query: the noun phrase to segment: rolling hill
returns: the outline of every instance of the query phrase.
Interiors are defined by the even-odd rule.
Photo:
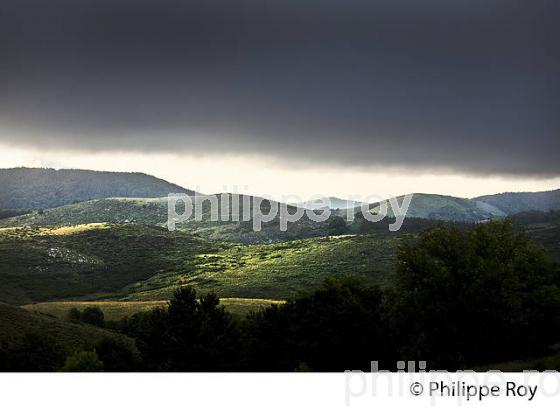
[[[0,301],[12,304],[22,304],[53,299],[66,298],[89,294],[104,294],[117,292],[126,285],[147,279],[159,272],[178,268],[177,264],[181,262],[187,264],[193,255],[200,253],[212,253],[220,250],[220,245],[191,235],[170,232],[163,228],[132,225],[111,226],[102,224],[53,229],[35,228],[0,229],[0,283]]]
[[[185,193],[192,196],[194,192],[146,174],[136,173],[102,172],[82,170],[61,170],[29,168],[0,169],[0,217],[7,217],[21,213],[25,210],[39,209],[41,211],[10,219],[0,219],[0,226],[57,226],[103,222],[134,222],[163,226],[167,218],[167,194],[172,193]],[[560,190],[555,191],[524,193],[507,193],[483,196],[471,199],[432,194],[414,194],[407,216],[413,218],[463,222],[476,222],[531,210],[544,211],[560,208]],[[306,237],[326,235],[331,221],[322,224],[315,223],[305,218],[292,225],[286,234],[278,231],[278,220],[269,223],[261,233],[254,233],[247,222],[211,222],[209,216],[209,203],[205,202],[203,211],[204,217],[200,223],[191,222],[184,228],[210,238],[250,243],[257,243]],[[339,215],[346,216],[347,202],[338,198],[330,197],[330,207]],[[226,195],[238,198],[240,203],[239,214],[243,213],[243,199],[251,201],[256,197],[225,194],[216,194],[220,200]],[[296,205],[301,208],[314,209],[319,207],[315,200]],[[262,200],[261,207],[265,213],[270,205],[269,200]],[[379,208],[379,204],[371,204],[370,208],[376,212]],[[356,206],[353,211],[357,212],[361,209]],[[389,217],[393,212],[389,207]],[[400,203],[403,197],[397,197]],[[293,205],[291,212],[297,208]],[[49,208],[54,210],[42,211]]]
[[[283,299],[319,286],[326,278],[348,275],[362,275],[373,283],[381,283],[392,268],[394,253],[400,236],[384,234],[315,238],[270,244],[246,245],[212,241],[180,231],[170,232],[163,228],[133,224],[110,225],[98,224],[58,228],[9,228],[0,230],[0,301],[20,305],[43,301],[69,299],[96,300],[161,300],[169,298],[178,285],[191,285],[201,292],[215,292],[221,297]]]
[[[149,198],[166,196],[170,193],[179,193],[194,194],[194,192],[163,180],[143,173],[107,172],[68,169],[60,170],[41,168],[13,168],[11,169],[0,169],[0,209],[33,209],[52,208],[67,204],[101,198],[118,197],[132,197]]]
[[[545,211],[560,209],[560,189],[555,191],[506,193],[476,197],[471,199],[454,197],[445,195],[416,193],[414,194],[406,217],[461,222],[477,222],[489,219],[499,218],[527,211]],[[369,205],[372,212],[379,212],[379,203]],[[392,208],[388,206],[389,216],[393,216]],[[398,196],[397,201],[402,204],[403,196]],[[357,207],[353,210],[358,213],[361,209]],[[346,211],[341,211],[342,215]]]
[[[163,227],[167,227],[168,209],[168,199],[164,198],[116,198],[93,200],[59,207],[0,220],[0,227],[16,227],[20,226],[39,227],[55,227],[79,225],[95,223],[135,223]],[[202,221],[196,221],[192,218],[188,222],[178,224],[176,228],[210,239],[250,244],[265,243],[310,237],[323,236],[340,233],[338,228],[331,225],[332,219],[324,222],[313,222],[305,216],[295,223],[290,223],[286,232],[279,229],[279,221],[278,217],[271,221],[263,224],[262,231],[254,232],[252,221],[243,221],[243,200],[248,200],[252,205],[254,197],[237,195],[240,205],[238,219],[241,221],[232,221],[232,211],[228,213],[228,221],[211,221],[210,204],[207,200],[203,202]],[[270,202],[262,198],[261,209],[264,214],[268,213],[270,208]],[[295,207],[288,207],[291,213],[295,212]],[[229,194],[219,194],[220,205],[222,196]]]
[[[492,205],[482,201],[443,195],[414,193],[406,216],[412,218],[416,218],[462,222],[476,222],[489,219],[504,217],[506,213]],[[379,203],[369,205],[372,212],[379,212]],[[388,213],[390,217],[394,216],[391,206],[388,206]],[[404,196],[397,197],[398,204],[402,204]],[[355,208],[355,212],[359,212],[361,208]]]
[[[473,198],[473,200],[483,202],[493,206],[500,210],[506,214],[512,214],[529,211],[547,211],[560,209],[560,189],[556,190],[540,192],[511,192],[484,196]]]
[[[243,221],[244,202],[248,201],[252,210],[254,198],[261,201],[260,206],[263,214],[267,214],[272,204],[269,200],[247,196],[236,195],[239,205],[238,221],[232,221],[233,210],[227,210],[228,221],[212,221],[210,215],[210,202],[205,200],[203,204],[202,218],[198,222],[193,218],[177,225],[178,229],[209,239],[230,242],[250,244],[268,243],[348,233],[368,233],[388,231],[387,220],[376,224],[375,229],[361,229],[359,214],[354,222],[345,224],[340,218],[346,219],[348,210],[342,209],[334,210],[329,220],[322,222],[314,222],[305,216],[294,223],[289,223],[287,231],[280,231],[278,218],[263,224],[262,231],[254,231],[252,221]],[[56,227],[100,223],[120,224],[125,223],[151,225],[161,227],[167,227],[168,206],[167,197],[162,198],[113,198],[92,200],[3,219],[0,219],[0,227]],[[504,211],[495,206],[484,201],[433,194],[414,194],[403,227],[404,231],[418,231],[409,227],[417,225],[425,228],[433,221],[441,220],[463,223],[473,223],[507,216],[516,208],[512,206]],[[221,214],[221,202],[223,197],[233,198],[232,194],[217,194],[219,208]],[[374,212],[378,212],[380,204],[372,204],[369,208]],[[349,212],[361,213],[361,209],[358,207]],[[389,217],[393,217],[392,208],[388,207]],[[296,207],[289,207],[290,213],[295,212]],[[397,197],[400,205],[404,197]]]

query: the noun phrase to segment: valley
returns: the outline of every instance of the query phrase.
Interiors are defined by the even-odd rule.
[[[560,262],[560,207],[556,200],[556,192],[517,195],[509,194],[470,199],[430,194],[414,194],[401,230],[392,233],[389,228],[395,219],[391,213],[379,223],[368,221],[355,209],[343,209],[337,197],[330,218],[323,222],[315,222],[306,217],[289,223],[286,231],[280,231],[278,218],[263,224],[262,231],[254,231],[252,221],[243,221],[243,204],[258,204],[265,215],[273,204],[268,200],[240,195],[237,199],[240,206],[227,220],[211,221],[209,203],[203,206],[200,220],[191,220],[178,224],[175,232],[167,229],[168,201],[159,190],[169,188],[164,181],[152,181],[151,197],[105,197],[80,200],[84,195],[71,180],[64,183],[64,203],[56,207],[4,209],[0,221],[0,303],[0,342],[12,350],[27,345],[29,335],[36,330],[44,337],[55,339],[67,354],[90,348],[108,339],[129,345],[131,351],[135,351],[134,342],[121,334],[131,335],[129,325],[138,326],[158,308],[166,308],[179,290],[194,289],[201,307],[207,294],[215,294],[219,304],[238,326],[244,326],[260,314],[274,315],[294,308],[294,301],[314,301],[326,286],[344,293],[347,285],[357,295],[364,291],[373,304],[376,289],[390,296],[385,303],[392,304],[392,292],[398,272],[398,255],[424,238],[426,231],[470,232],[490,221],[509,218],[516,233],[521,233],[555,260]],[[116,192],[133,195],[141,189],[134,180],[149,177],[140,175],[99,175],[94,173],[86,178],[127,179],[127,188]],[[104,330],[88,322],[71,320],[71,312],[99,311],[104,315]],[[116,191],[110,187],[90,190],[87,195]],[[44,193],[41,202],[59,201]],[[370,211],[377,212],[380,204],[369,204]],[[33,205],[33,200],[22,198],[22,204]],[[218,194],[220,207],[226,194]],[[403,197],[397,197],[397,204],[403,203]]]

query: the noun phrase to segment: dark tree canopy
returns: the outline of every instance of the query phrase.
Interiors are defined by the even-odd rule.
[[[463,230],[445,225],[423,232],[417,240],[410,240],[400,246],[394,287],[387,297],[391,320],[401,337],[401,353],[416,360],[424,360],[445,368],[509,360],[542,353],[559,340],[560,297],[558,268],[547,258],[542,249],[531,243],[522,235],[514,231],[509,220],[479,225],[471,230]]]
[[[231,315],[220,306],[218,297],[213,294],[205,295],[197,299],[195,291],[189,287],[184,287],[177,290],[171,300],[167,309],[157,309],[147,313],[135,315],[128,323],[130,333],[137,337],[146,365],[150,370],[163,371],[176,371],[233,370],[237,368],[239,362],[238,355],[240,350],[239,341],[239,334]]]
[[[103,310],[96,306],[86,307],[83,311],[80,316],[82,322],[96,326],[100,327],[104,327],[105,323]]]

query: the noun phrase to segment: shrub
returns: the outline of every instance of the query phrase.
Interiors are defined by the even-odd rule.
[[[64,365],[61,370],[65,372],[98,372],[103,371],[103,362],[99,358],[95,351],[82,351],[73,354],[69,356],[66,360]]]
[[[81,314],[81,322],[85,323],[100,327],[104,327],[105,322],[104,321],[104,314],[100,308],[95,306],[93,307],[86,307]]]

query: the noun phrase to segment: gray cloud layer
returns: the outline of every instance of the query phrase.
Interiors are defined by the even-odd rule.
[[[127,149],[194,152],[263,153],[288,158],[362,166],[404,165],[414,167],[445,167],[468,173],[560,175],[560,3],[556,0],[269,0],[3,0],[0,4],[0,141],[27,145],[89,149]],[[5,131],[20,127],[35,130],[22,136]]]

